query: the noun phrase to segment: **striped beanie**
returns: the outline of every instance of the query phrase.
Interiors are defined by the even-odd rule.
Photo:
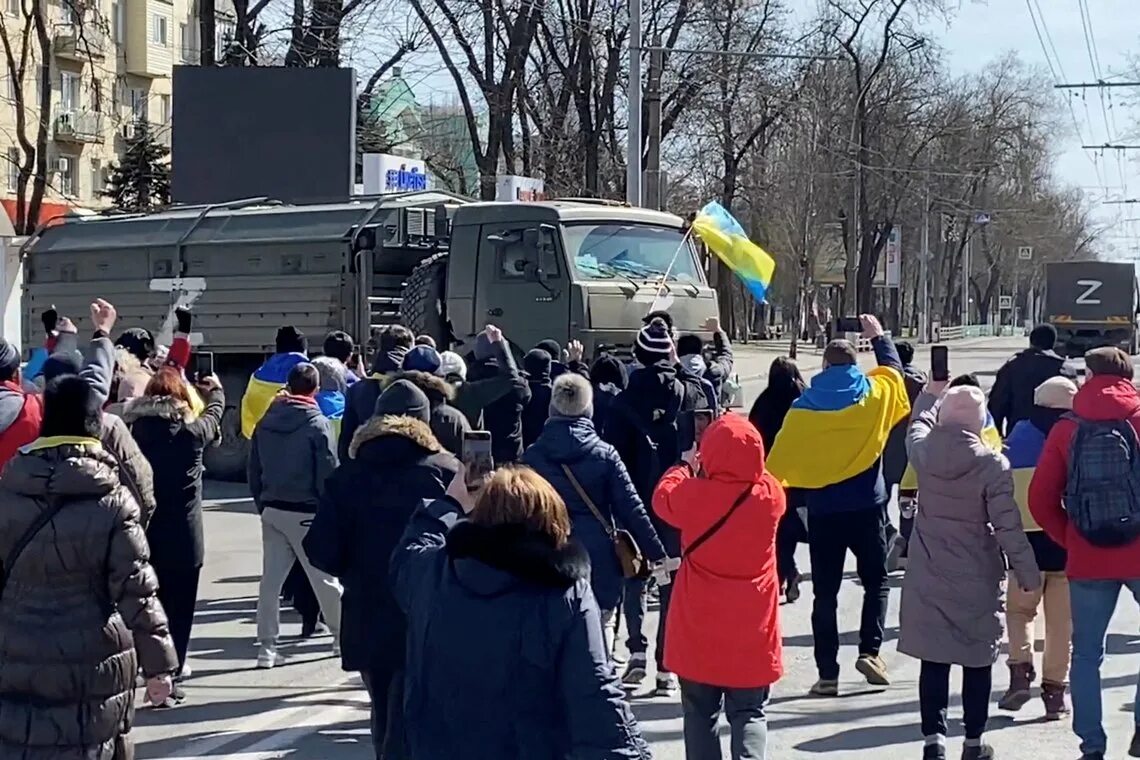
[[[643,365],[647,366],[670,358],[673,346],[668,327],[663,319],[655,318],[638,332],[634,349],[635,358]]]

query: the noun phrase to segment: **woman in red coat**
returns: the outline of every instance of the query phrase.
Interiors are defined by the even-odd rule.
[[[731,727],[732,758],[766,758],[767,720],[764,712],[770,686],[783,675],[781,637],[778,619],[779,593],[775,554],[775,532],[786,505],[783,487],[765,469],[764,446],[759,432],[743,416],[728,414],[713,423],[702,436],[698,454],[669,470],[662,478],[653,495],[653,507],[659,518],[680,530],[683,552],[666,624],[666,667],[680,677],[684,722],[684,739],[687,758],[721,758],[717,724],[722,708]]]

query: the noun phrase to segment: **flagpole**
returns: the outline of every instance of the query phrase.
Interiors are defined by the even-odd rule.
[[[690,225],[675,252],[666,271],[661,277],[657,291],[648,311],[647,314],[653,311],[661,295],[662,290],[666,285],[667,279],[681,251],[692,234],[692,226]]]

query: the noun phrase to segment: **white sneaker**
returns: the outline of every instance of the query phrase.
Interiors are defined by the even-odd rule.
[[[276,665],[277,657],[277,653],[275,649],[266,648],[262,648],[259,652],[257,660],[257,667],[260,669],[271,669]]]
[[[666,672],[659,672],[656,677],[656,685],[655,696],[660,697],[674,697],[678,695],[679,691],[679,682],[675,674]]]
[[[645,654],[636,653],[630,655],[628,663],[622,676],[622,681],[623,685],[633,687],[640,685],[643,682],[647,675],[646,665],[647,661]]]

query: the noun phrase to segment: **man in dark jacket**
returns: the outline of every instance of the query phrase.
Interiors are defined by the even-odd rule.
[[[1029,337],[1031,347],[1016,354],[999,369],[989,396],[988,407],[996,428],[1003,437],[1011,432],[1016,423],[1031,416],[1033,405],[1034,390],[1051,377],[1061,375],[1075,379],[1075,373],[1065,366],[1065,359],[1054,352],[1057,332],[1050,324],[1040,324],[1032,330]]]
[[[428,399],[430,406],[430,418],[429,425],[433,434],[447,452],[459,457],[462,449],[463,434],[472,429],[466,417],[452,405],[455,395],[455,388],[437,374],[419,370],[406,370],[392,376],[392,380],[406,380],[416,386]]]
[[[280,619],[279,608],[282,587],[295,561],[300,562],[316,595],[321,611],[333,634],[335,652],[340,620],[340,587],[335,578],[313,567],[307,557],[302,544],[327,479],[336,467],[335,444],[329,423],[315,401],[321,380],[315,366],[306,362],[295,365],[289,372],[284,393],[276,398],[255,429],[248,462],[248,480],[252,497],[261,515],[262,531],[263,573],[260,583],[257,612],[258,668],[273,668],[276,663]]]
[[[605,431],[611,408],[619,395],[628,385],[628,375],[626,366],[622,361],[606,352],[602,352],[596,358],[590,370],[590,378],[594,392],[594,410],[593,419],[595,428],[602,437],[606,437]]]
[[[468,379],[457,388],[456,404],[465,414],[473,427],[488,430],[492,436],[492,453],[496,466],[516,462],[523,453],[522,412],[532,394],[526,380],[518,370],[510,348],[499,329],[489,325],[475,340],[474,361],[468,362]]]
[[[706,328],[713,332],[713,348],[709,355],[705,357],[705,345],[699,335],[689,334],[680,336],[677,341],[677,351],[681,364],[710,384],[714,395],[712,401],[715,409],[721,406],[722,392],[726,381],[731,378],[734,365],[733,353],[727,334],[721,329],[718,318],[709,318]],[[692,361],[698,357],[701,362]]]
[[[531,396],[523,412],[522,423],[523,441],[524,449],[530,446],[538,439],[549,416],[553,375],[553,364],[551,355],[543,348],[535,348],[528,352],[523,359],[524,370]],[[562,373],[566,373],[564,367]]]
[[[360,672],[372,700],[372,736],[377,758],[404,760],[403,694],[406,622],[390,591],[388,562],[414,510],[425,500],[440,498],[460,468],[457,460],[445,450],[429,429],[430,403],[424,393],[406,379],[392,381],[376,401],[375,415],[357,429],[348,448],[348,454],[330,479],[303,547],[313,565],[338,578],[344,587],[341,625],[342,668]]]
[[[338,445],[338,454],[340,461],[346,459],[352,439],[357,429],[371,417],[377,400],[383,389],[383,378],[401,371],[404,356],[413,345],[414,337],[410,330],[401,325],[390,325],[378,334],[377,351],[373,361],[372,372],[368,377],[354,384],[348,389]]]
[[[662,318],[655,318],[637,333],[633,355],[642,366],[630,373],[627,387],[616,399],[610,411],[605,430],[606,440],[613,445],[625,464],[642,503],[651,503],[653,491],[664,471],[680,460],[680,455],[693,444],[692,425],[685,422],[704,395],[698,391],[694,397],[678,378],[676,353],[667,322]],[[634,579],[627,583],[625,608],[629,638],[630,659],[623,680],[627,685],[638,685],[646,676],[646,639],[642,631],[645,606],[645,582]],[[664,668],[664,624],[659,624],[657,639],[657,692],[662,696],[671,696],[679,690],[676,677]],[[681,551],[678,531],[650,514],[654,526],[669,556],[679,558]],[[659,586],[661,621],[666,618],[671,588],[671,584]]]

